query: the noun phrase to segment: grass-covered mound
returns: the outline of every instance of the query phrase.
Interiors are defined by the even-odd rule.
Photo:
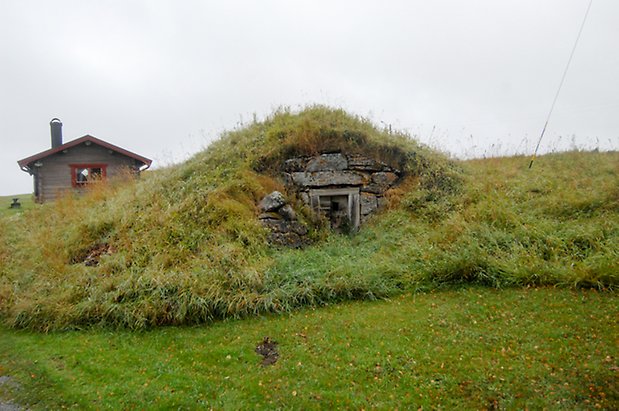
[[[387,297],[405,290],[429,289],[446,284],[470,282],[496,286],[549,284],[611,288],[619,283],[619,208],[618,153],[573,153],[543,157],[530,171],[524,158],[484,160],[457,165],[402,134],[380,130],[366,120],[323,107],[313,107],[296,114],[282,110],[265,121],[229,133],[184,164],[146,174],[136,184],[100,187],[84,198],[67,197],[51,205],[41,206],[18,217],[0,219],[0,310],[5,321],[12,326],[44,330],[80,327],[95,324],[132,328],[166,324],[188,324],[346,299]],[[291,156],[336,151],[371,156],[405,172],[403,182],[389,193],[390,208],[377,215],[354,236],[337,235],[316,224],[309,234],[316,244],[303,250],[281,250],[267,246],[265,229],[257,222],[257,204],[267,192],[284,189],[277,177],[283,161]],[[83,264],[93,253],[101,253],[97,266]]]

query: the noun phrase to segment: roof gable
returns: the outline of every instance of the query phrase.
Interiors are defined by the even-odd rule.
[[[27,167],[34,162],[86,142],[90,142],[92,143],[134,159],[150,167],[152,160],[99,139],[90,135],[89,134],[61,145],[57,147],[49,149],[18,161],[19,166],[22,168]]]

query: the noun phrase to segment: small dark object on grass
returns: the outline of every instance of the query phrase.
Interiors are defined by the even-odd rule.
[[[93,267],[99,265],[100,260],[103,255],[108,255],[112,254],[116,252],[115,248],[106,243],[101,243],[96,245],[91,249],[87,253],[82,262],[87,266]]]
[[[279,355],[277,348],[278,343],[272,340],[267,335],[262,342],[256,346],[255,351],[258,354],[263,356],[263,359],[261,365],[265,366],[274,364],[278,359]]]
[[[19,202],[19,198],[13,198],[9,208],[19,208],[21,207],[21,203]]]
[[[489,397],[487,401],[487,406],[486,410],[498,410],[499,408],[499,403],[497,399],[492,397]]]

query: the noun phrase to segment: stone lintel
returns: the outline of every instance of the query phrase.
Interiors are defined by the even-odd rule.
[[[294,172],[290,174],[294,183],[300,186],[309,187],[318,187],[344,185],[345,186],[360,186],[367,182],[367,177],[359,173],[348,171],[339,171],[335,172],[331,171],[321,171],[317,172]]]

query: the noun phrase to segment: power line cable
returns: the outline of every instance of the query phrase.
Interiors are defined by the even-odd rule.
[[[590,0],[589,4],[587,8],[575,42],[570,54],[567,64],[564,71],[559,85],[542,131],[529,165],[529,169],[531,168],[538,152],[539,147],[545,133],[548,123],[553,111],[560,92],[563,85],[571,62],[578,43],[579,41],[589,13],[593,0]]]

